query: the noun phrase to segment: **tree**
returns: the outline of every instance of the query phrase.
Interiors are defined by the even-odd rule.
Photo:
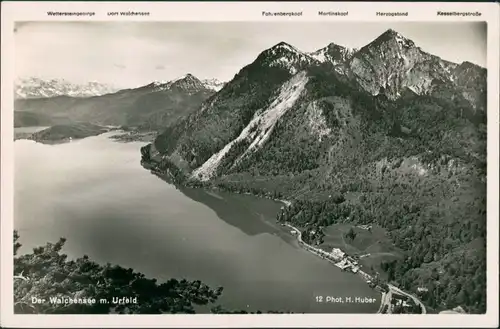
[[[353,229],[352,226],[346,234],[345,237],[350,240],[351,240],[351,241],[355,239],[356,235],[356,234]]]
[[[67,260],[67,256],[60,253],[66,239],[62,238],[56,243],[48,243],[44,246],[34,248],[32,253],[16,256],[18,250],[21,246],[18,233],[14,230],[14,308],[16,313],[79,314],[77,313],[96,314],[121,313],[132,314],[191,313],[195,313],[194,305],[206,305],[214,303],[222,293],[222,287],[213,289],[199,281],[192,281],[171,279],[163,283],[158,283],[156,279],[149,279],[139,272],[116,265],[107,264],[102,266],[92,261],[86,256],[73,260]],[[57,304],[53,303],[33,303],[32,298],[49,300],[58,297],[63,297],[86,302],[82,303]],[[113,297],[136,297],[136,303],[120,304],[112,304]],[[94,303],[90,302],[95,299]]]

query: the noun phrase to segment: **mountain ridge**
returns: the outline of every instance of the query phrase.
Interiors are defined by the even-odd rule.
[[[29,99],[16,99],[14,103],[16,126],[22,126],[26,123],[39,121],[46,123],[49,117],[53,123],[87,122],[99,125],[117,125],[138,126],[142,129],[158,129],[174,122],[195,110],[202,102],[210,97],[216,92],[212,89],[207,88],[205,84],[191,74],[186,75],[167,82],[154,82],[137,88],[125,89],[99,96],[83,97],[75,97],[64,95],[49,97]]]
[[[410,40],[405,38],[396,31],[389,29],[366,46],[346,57],[344,62],[338,65],[333,61],[329,61],[326,65],[333,65],[333,69],[338,75],[337,79],[351,80],[347,84],[357,84],[365,91],[375,96],[381,93],[393,100],[397,99],[406,88],[418,95],[430,94],[434,89],[440,88],[440,84],[435,83],[436,79],[441,80],[446,84],[452,83],[457,80],[452,75],[453,70],[461,65],[441,60],[436,56],[423,52]],[[237,83],[240,74],[254,67],[258,70],[269,68],[282,70],[279,86],[299,71],[311,67],[320,66],[326,63],[321,63],[305,53],[285,42],[281,42],[261,52],[253,62],[243,68],[232,81],[228,82],[217,95],[224,94],[225,88]],[[408,65],[409,60],[400,61],[399,64],[389,64],[396,57],[401,59],[405,54],[401,55],[402,48],[407,48],[413,53],[412,65]],[[395,53],[388,51],[384,53],[385,62],[380,62],[380,56],[373,59],[374,52],[381,47],[384,51],[389,46],[397,49]],[[478,95],[464,91],[459,97],[484,107],[484,105],[477,102]],[[363,70],[365,63],[371,60],[380,63],[377,69]],[[245,118],[242,123],[244,127],[250,121],[250,117],[254,115],[254,109]],[[412,68],[416,71],[411,75],[398,76],[398,72],[408,73]],[[370,72],[374,73],[375,79],[365,78]],[[343,54],[349,53],[345,48],[337,48],[335,44],[334,48],[340,49]],[[266,98],[276,91],[271,90]],[[337,70],[338,66],[344,66],[342,70]],[[208,157],[204,156],[202,161],[206,161]],[[444,74],[450,74],[447,78]],[[209,107],[204,104],[203,108]],[[199,111],[201,116],[203,111]]]
[[[334,65],[337,72],[357,78],[362,87],[373,95],[379,94],[382,87],[384,93],[392,99],[398,98],[402,90],[407,87],[417,94],[430,92],[431,82],[435,79],[448,79],[451,84],[461,80],[453,73],[460,66],[469,68],[473,75],[484,76],[477,79],[485,79],[485,68],[467,61],[456,63],[442,59],[423,50],[412,41],[393,29],[389,29],[360,49],[352,49],[337,44],[333,42],[325,47],[309,53],[301,51],[296,47],[286,42],[282,41],[260,53],[256,60],[265,58],[268,65],[286,67],[292,75],[308,66],[326,63]],[[369,57],[374,55],[386,54],[392,57],[390,62],[387,58],[377,58],[385,65],[373,67],[365,63]],[[399,49],[390,54],[386,53],[387,48],[394,48],[395,44]],[[431,77],[425,74],[429,71],[435,71]],[[373,62],[375,58],[370,58],[368,62]],[[390,65],[391,61],[397,64]],[[400,77],[393,75],[399,73]],[[474,97],[468,94],[469,98]],[[366,72],[375,70],[375,72]]]

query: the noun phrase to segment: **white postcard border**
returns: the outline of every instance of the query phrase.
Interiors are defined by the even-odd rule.
[[[0,320],[2,326],[11,327],[238,327],[388,327],[399,326],[437,327],[442,326],[453,327],[498,326],[498,258],[499,142],[499,30],[499,5],[494,3],[385,3],[287,2],[178,2],[174,3],[120,2],[2,2],[1,43],[2,72],[1,79],[1,201],[1,307]],[[429,314],[425,315],[311,314],[211,315],[13,315],[13,247],[12,243],[13,217],[13,85],[15,53],[13,47],[13,27],[15,21],[70,21],[267,21],[284,22],[329,21],[337,23],[351,21],[382,21],[389,22],[434,21],[445,22],[468,21],[486,21],[488,26],[487,34],[488,46],[487,64],[488,118],[487,164],[488,168],[487,201],[487,313],[483,315]],[[92,17],[55,17],[46,15],[47,10],[60,11],[93,11],[97,14]],[[304,11],[301,17],[266,17],[261,15],[261,11]],[[108,11],[149,11],[151,16],[113,17],[106,16]],[[434,14],[438,11],[462,11],[481,12],[481,16],[445,17]],[[375,11],[409,11],[409,17],[376,17]],[[349,11],[349,15],[344,17],[326,17],[317,15],[318,10]]]

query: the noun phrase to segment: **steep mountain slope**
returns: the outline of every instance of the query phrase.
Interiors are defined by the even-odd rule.
[[[102,125],[123,125],[138,126],[149,129],[154,129],[167,126],[197,109],[202,102],[214,94],[213,90],[207,89],[203,83],[191,74],[187,75],[173,81],[165,82],[155,82],[139,88],[123,90],[115,93],[100,96],[85,98],[80,98],[65,96],[59,96],[50,98],[28,99],[20,99],[15,101],[15,112],[20,113],[30,112],[52,118],[54,122],[66,121],[73,122],[89,122]]]
[[[213,97],[187,118],[165,130],[154,142],[141,150],[143,158],[157,172],[169,172],[177,183],[199,186],[214,186],[233,191],[247,192],[292,200],[293,204],[278,215],[279,220],[289,221],[306,230],[316,230],[321,240],[322,228],[337,223],[376,224],[385,228],[396,247],[406,252],[402,260],[379,264],[390,280],[415,293],[418,286],[427,287],[429,292],[421,297],[431,308],[442,309],[462,305],[470,312],[485,312],[485,296],[486,106],[486,70],[470,63],[454,64],[422,51],[410,40],[391,29],[367,45],[352,53],[334,44],[308,55],[283,42],[262,52],[255,61],[244,68]]]
[[[32,77],[30,78],[24,78],[18,79],[15,83],[15,98],[38,98],[62,96],[62,95],[74,97],[85,97],[98,96],[115,92],[119,89],[105,84],[95,82],[91,82],[84,84],[77,84],[71,83],[62,79],[52,79],[48,80]]]

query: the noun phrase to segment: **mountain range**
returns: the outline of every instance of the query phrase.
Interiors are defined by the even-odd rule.
[[[30,98],[46,98],[64,95],[74,97],[85,97],[98,96],[118,91],[118,88],[97,82],[90,82],[83,84],[78,84],[72,83],[63,79],[45,79],[34,77],[27,78],[19,78],[15,83],[15,99]]]
[[[384,116],[414,133],[421,127],[410,121],[411,111],[403,109],[388,109],[402,103],[408,107],[415,106],[424,100],[432,99],[436,104],[446,102],[452,107],[456,107],[455,112],[474,123],[484,122],[486,99],[486,70],[469,62],[457,64],[443,60],[420,49],[411,41],[393,30],[389,30],[357,52],[332,44],[314,54],[307,54],[284,42],[262,52],[255,61],[244,68],[220,91],[191,116],[177,126],[166,131],[155,143],[161,153],[176,154],[189,165],[183,167],[208,178],[222,165],[227,154],[235,152],[232,145],[236,143],[247,143],[249,147],[244,154],[238,154],[239,160],[255,156],[272,134],[274,128],[301,110],[305,118],[296,124],[310,123],[302,129],[311,133],[303,138],[315,144],[324,144],[318,136],[334,138],[335,130],[343,130],[352,126],[346,120],[352,116],[353,121],[359,119],[353,116],[354,107],[360,107],[360,99],[351,100],[353,93],[373,103],[371,108],[366,108],[365,115],[372,116],[377,115]],[[386,108],[376,109],[379,102],[387,102]],[[339,122],[333,126],[327,124],[328,118]],[[176,133],[176,127],[182,127],[183,134]]]
[[[78,84],[72,83],[63,79],[45,79],[34,77],[27,78],[20,78],[15,81],[15,98],[18,99],[43,98],[48,98],[60,96],[83,97],[101,96],[107,94],[114,93],[120,90],[120,88],[97,82],[90,82],[83,84]],[[200,80],[204,88],[215,91],[219,91],[225,84],[216,78]],[[171,81],[159,82],[155,82],[158,84],[167,84],[176,80],[180,80],[186,76],[183,76]]]
[[[39,98],[16,99],[14,104],[15,126],[65,124],[77,122],[86,122],[101,125],[128,125],[153,130],[159,127],[164,127],[197,109],[201,103],[212,95],[223,84],[216,80],[202,81],[190,74],[187,74],[172,81],[154,82],[138,88],[126,89],[98,96],[86,97],[70,96],[62,93],[68,89],[51,87],[56,96]],[[38,89],[34,88],[31,94],[48,94],[44,88]]]
[[[285,42],[281,42],[259,54],[253,62],[244,67],[216,93],[210,96],[188,115],[168,126],[153,142],[142,149],[143,161],[154,166],[155,172],[168,173],[176,183],[191,186],[209,186],[291,200],[293,206],[286,208],[280,218],[306,229],[322,232],[321,228],[337,223],[374,224],[386,229],[395,246],[405,252],[403,258],[383,260],[372,266],[406,289],[416,293],[417,286],[426,286],[428,292],[421,298],[433,309],[463,305],[470,312],[485,312],[485,279],[486,113],[486,69],[469,62],[453,63],[426,52],[409,39],[391,29],[360,49],[349,49],[333,43],[315,52],[306,53]]]

